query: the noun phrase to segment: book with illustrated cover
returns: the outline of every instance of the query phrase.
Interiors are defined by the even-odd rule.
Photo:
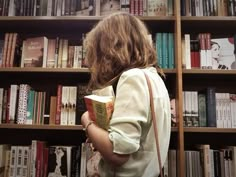
[[[23,41],[23,45],[21,63],[21,67],[46,67],[46,63],[48,44],[48,39],[45,37],[36,37],[32,38],[27,38],[27,39]]]
[[[211,40],[211,44],[212,62],[212,69],[224,69],[228,70],[232,69],[236,69],[235,60],[234,50],[235,50],[234,42],[234,38],[232,37],[228,37],[230,38],[212,38]]]
[[[100,14],[101,16],[110,14],[116,12],[120,11],[120,1],[118,0],[101,0],[100,3],[101,3],[100,6]]]
[[[165,0],[148,0],[147,3],[148,4],[147,8],[147,12],[148,16],[166,16],[167,14],[167,10],[168,10],[167,6],[167,2],[169,1]]]
[[[90,118],[100,127],[106,130],[108,127],[111,116],[113,112],[114,106],[114,97],[112,96],[104,96],[92,95],[88,95],[84,97],[85,102]]]

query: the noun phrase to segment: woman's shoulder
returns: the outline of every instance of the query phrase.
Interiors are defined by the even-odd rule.
[[[144,74],[145,71],[145,73],[150,72],[156,72],[156,69],[153,67],[149,67],[147,68],[142,69],[140,68],[133,68],[128,70],[124,72],[123,72],[121,76],[125,77],[129,77],[136,76],[134,77],[142,76],[143,78]]]

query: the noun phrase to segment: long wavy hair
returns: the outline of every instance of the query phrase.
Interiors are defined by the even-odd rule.
[[[158,66],[157,61],[156,51],[153,47],[148,37],[148,31],[146,27],[143,22],[134,16],[127,13],[119,12],[120,13],[115,13],[106,17],[97,24],[86,36],[85,42],[86,50],[86,61],[91,72],[91,76],[89,84],[90,89],[95,89],[104,87],[108,85],[112,85],[119,77],[123,72],[129,69],[134,68],[143,68],[147,67],[152,66],[156,67],[159,73],[163,74],[162,69]]]

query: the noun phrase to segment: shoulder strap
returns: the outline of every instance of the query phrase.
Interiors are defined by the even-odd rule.
[[[155,113],[154,109],[153,96],[151,85],[150,79],[149,78],[145,72],[144,73],[147,83],[149,91],[150,99],[151,114],[153,123],[154,130],[156,143],[157,152],[158,160],[159,164],[160,176],[163,177],[162,166],[161,162],[160,149],[159,143],[158,136],[157,126]]]

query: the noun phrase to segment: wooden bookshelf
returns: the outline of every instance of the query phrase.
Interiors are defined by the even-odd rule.
[[[184,130],[185,133],[190,133],[188,132],[193,133],[227,133],[225,134],[230,133],[236,133],[236,128],[223,128],[207,127],[185,127]]]
[[[183,97],[182,99],[183,90],[200,90],[208,86],[213,86],[217,87],[217,91],[236,91],[236,70],[214,70],[192,69],[188,70],[182,68],[181,41],[182,36],[187,33],[196,35],[201,32],[211,32],[215,36],[220,37],[235,34],[236,28],[236,17],[215,16],[205,17],[195,17],[181,16],[180,11],[180,0],[174,0],[174,7],[175,15],[163,17],[138,17],[145,23],[152,34],[159,32],[173,32],[175,35],[175,69],[163,69],[166,76],[165,82],[170,92],[175,95],[176,99],[177,116],[179,121],[178,126],[171,129],[171,147],[175,147],[177,150],[178,177],[184,177],[186,165],[184,152],[187,146],[192,145],[196,142],[201,143],[210,143],[219,145],[224,138],[223,142],[231,144],[226,138],[236,138],[236,129],[200,127],[183,127]],[[8,32],[17,32],[21,34],[23,39],[27,36],[47,35],[49,37],[53,37],[58,36],[67,38],[75,43],[80,43],[82,33],[88,32],[100,20],[104,17],[84,16],[72,16],[50,17],[45,16],[39,17],[8,17],[0,16],[0,36],[3,40],[3,33]],[[75,69],[69,68],[26,68],[15,67],[11,68],[0,68],[0,79],[1,87],[9,86],[12,83],[32,83],[35,87],[53,91],[54,96],[56,93],[56,84],[61,83],[71,85],[88,81],[90,76],[88,69],[84,68]],[[72,126],[42,125],[12,125],[0,124],[0,142],[18,144],[20,139],[24,139],[23,144],[27,144],[32,139],[38,138],[46,140],[53,144],[61,143],[64,144],[78,144],[86,139],[81,125]],[[217,135],[219,143],[215,140],[211,140]]]

